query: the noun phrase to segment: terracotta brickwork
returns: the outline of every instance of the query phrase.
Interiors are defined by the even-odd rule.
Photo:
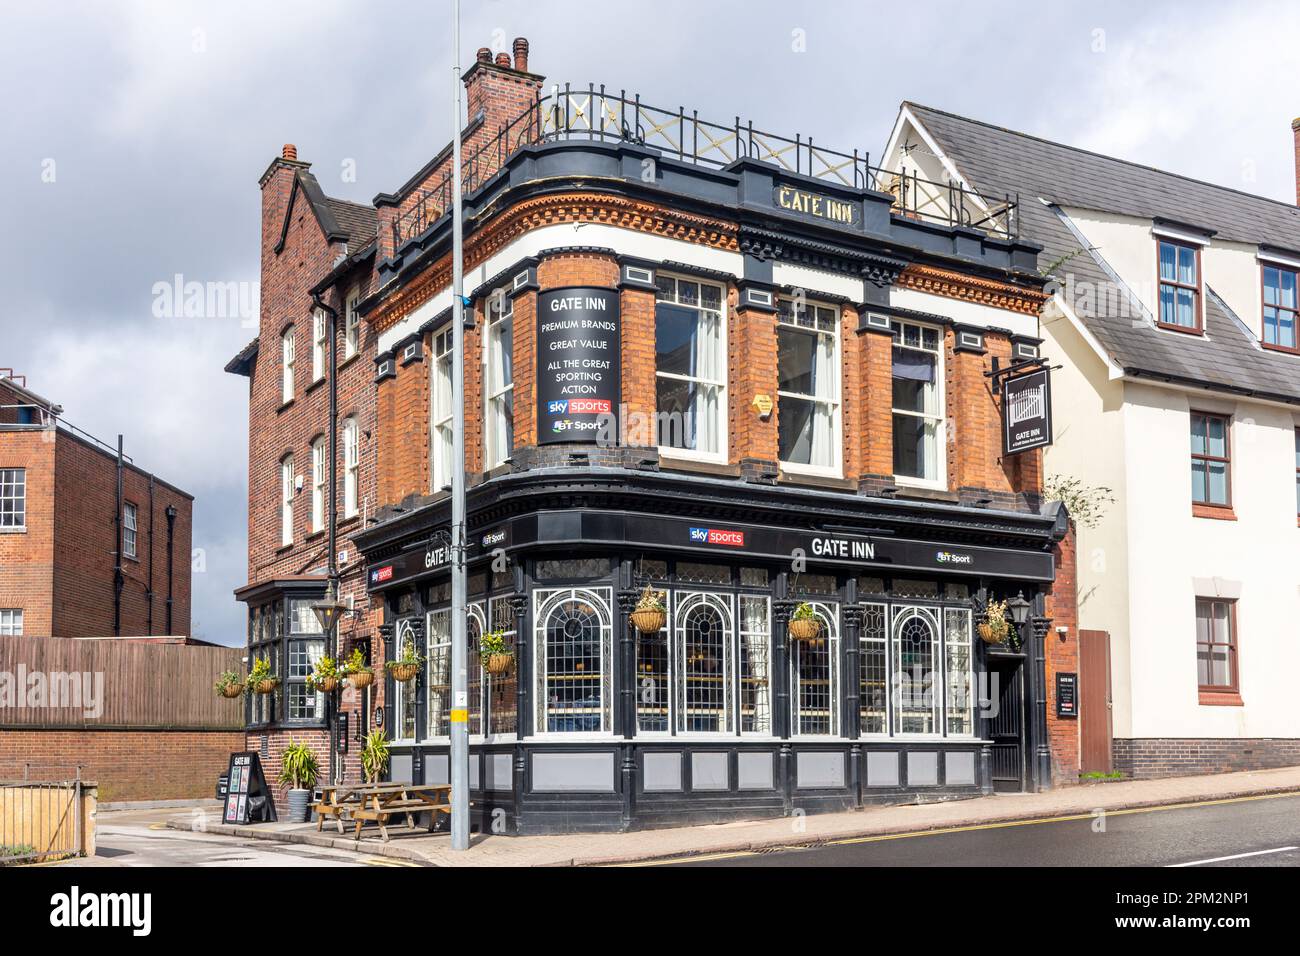
[[[625,288],[621,295],[622,329],[621,354],[622,365],[621,380],[622,401],[629,441],[641,441],[652,447],[656,440],[653,424],[657,403],[657,394],[654,370],[655,356],[655,293],[645,289]]]
[[[773,311],[750,308],[737,308],[733,305],[728,321],[730,398],[729,403],[729,425],[730,459],[733,464],[747,461],[774,474],[778,458],[777,333],[776,315]],[[774,404],[770,415],[765,422],[752,404],[757,395],[766,395]]]
[[[1048,687],[1047,716],[1049,743],[1052,759],[1052,775],[1054,785],[1077,784],[1080,765],[1079,718],[1057,718],[1056,713],[1056,673],[1079,673],[1077,586],[1077,539],[1073,527],[1070,531],[1056,546],[1055,555],[1057,565],[1056,578],[1046,599],[1046,614],[1051,620],[1051,628],[1045,639],[1046,678]],[[1055,629],[1065,627],[1064,636]]]

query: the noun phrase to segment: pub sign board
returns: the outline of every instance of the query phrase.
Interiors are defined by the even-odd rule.
[[[271,793],[267,785],[258,754],[250,751],[232,753],[228,771],[228,781],[224,801],[222,819],[223,824],[247,824],[251,822],[275,822],[277,818]]]
[[[1059,672],[1056,676],[1056,717],[1061,718],[1078,718],[1077,673]]]
[[[567,287],[548,290],[538,296],[537,394],[538,444],[596,441],[603,417],[617,414],[620,397],[621,375],[621,322],[619,293],[613,289],[593,287]]]
[[[1008,456],[1051,445],[1052,435],[1050,372],[1045,368],[1030,373],[1005,379],[1002,388],[1002,400],[1004,444],[1003,453]]]
[[[779,184],[774,187],[773,194],[774,203],[778,208],[801,215],[843,226],[857,226],[861,218],[860,203],[813,192],[788,185]]]

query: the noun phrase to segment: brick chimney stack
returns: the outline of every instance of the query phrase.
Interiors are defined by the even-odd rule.
[[[502,51],[496,55],[487,47],[477,49],[475,61],[465,73],[463,79],[466,89],[467,121],[471,123],[481,112],[484,117],[483,130],[493,136],[502,128],[508,125],[532,106],[543,81],[543,77],[528,72],[529,43],[524,37],[518,37],[512,43],[513,61],[510,53]]]
[[[1296,176],[1296,189],[1297,205],[1300,205],[1300,118],[1297,118],[1292,121],[1294,144]]]
[[[520,37],[513,40],[514,68],[517,72],[528,73],[528,65],[529,43],[526,38]]]

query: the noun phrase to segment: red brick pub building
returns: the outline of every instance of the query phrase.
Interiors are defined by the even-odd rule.
[[[249,737],[270,762],[290,736],[326,743],[325,702],[303,680],[324,645],[308,605],[325,591],[328,369],[338,367],[338,553],[346,602],[340,650],[361,646],[376,665],[409,641],[426,660],[416,680],[341,694],[347,725],[337,772],[352,778],[361,730],[381,726],[391,739],[393,779],[445,782],[451,697],[448,544],[452,401],[463,401],[467,422],[471,780],[476,825],[508,832],[635,828],[1040,788],[1077,778],[1076,722],[1057,717],[1056,674],[1073,672],[1074,590],[1068,516],[1042,497],[1040,451],[1004,456],[998,370],[1039,359],[1037,246],[1017,239],[1015,203],[878,172],[863,154],[832,151],[735,123],[717,125],[601,88],[544,90],[519,39],[511,56],[483,50],[465,76],[466,354],[451,354],[450,146],[398,190],[363,206],[326,197],[292,146],[263,175],[261,335],[229,367],[250,377],[249,607],[251,656],[270,656],[284,686],[251,706]],[[991,647],[976,635],[987,602],[1021,596],[1029,603],[1020,647]],[[666,624],[656,634],[637,631],[629,617],[647,585],[665,594]],[[478,665],[479,635],[500,630],[514,651],[508,670],[491,676]],[[788,622],[804,602],[821,625],[815,639],[793,640]],[[464,361],[465,395],[451,394],[452,362]]]

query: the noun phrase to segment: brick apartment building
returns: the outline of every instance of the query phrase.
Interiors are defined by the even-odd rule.
[[[1016,203],[874,169],[861,152],[839,153],[737,124],[718,125],[599,88],[544,90],[521,38],[510,55],[482,49],[466,75],[464,393],[470,575],[470,734],[474,820],[505,819],[511,832],[639,827],[1044,787],[1077,779],[1077,730],[1056,690],[1076,670],[1074,556],[1067,514],[1042,496],[1042,449],[1004,452],[1001,381],[1009,368],[1040,374],[1038,246],[1018,238]],[[251,705],[249,738],[270,760],[290,735],[325,744],[324,701],[303,683],[324,644],[308,605],[325,592],[330,366],[337,364],[339,565],[346,603],[340,649],[362,646],[375,664],[409,641],[428,659],[412,684],[383,680],[340,699],[355,744],[361,728],[383,726],[392,741],[392,778],[436,783],[447,778],[451,675],[447,535],[451,435],[450,146],[400,188],[364,206],[327,197],[290,145],[262,176],[262,319],[259,336],[226,367],[250,378],[249,569],[250,657],[269,657],[284,687]],[[1024,648],[988,646],[974,635],[989,600],[1028,600]],[[639,634],[628,618],[646,585],[666,594],[667,626]],[[515,655],[504,675],[478,668],[478,636],[501,630]],[[821,636],[801,643],[786,631],[799,604],[812,606]],[[356,775],[356,760],[340,755],[340,774]]]
[[[146,471],[114,449],[60,420],[63,408],[28,389],[24,378],[5,368],[0,371],[0,636],[79,637],[189,635],[191,616],[191,560],[192,496]]]

